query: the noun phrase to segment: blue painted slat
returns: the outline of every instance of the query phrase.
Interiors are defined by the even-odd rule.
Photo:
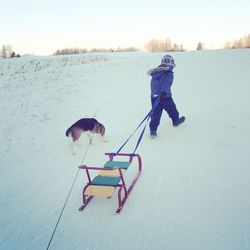
[[[91,183],[91,184],[95,185],[110,186],[117,186],[120,180],[120,177],[116,177],[104,176],[96,176]]]
[[[104,166],[104,168],[120,168],[127,169],[130,165],[130,163],[129,162],[117,161],[107,161]]]

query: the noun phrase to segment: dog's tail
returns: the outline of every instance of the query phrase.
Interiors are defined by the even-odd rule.
[[[68,128],[65,134],[68,138],[70,131],[71,133],[71,128],[72,127]]]

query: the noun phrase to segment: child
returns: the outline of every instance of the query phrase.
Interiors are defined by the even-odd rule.
[[[173,126],[178,126],[186,120],[184,116],[179,117],[179,113],[177,109],[173,99],[172,100],[171,86],[173,82],[174,77],[173,72],[173,68],[176,66],[173,58],[169,55],[165,55],[161,60],[161,64],[157,67],[149,71],[148,74],[152,76],[151,81],[151,99],[152,107],[157,99],[159,98],[159,102],[155,108],[151,117],[151,120],[149,125],[150,129],[150,134],[153,138],[157,136],[157,129],[160,123],[161,116],[164,109],[168,114],[172,121]]]

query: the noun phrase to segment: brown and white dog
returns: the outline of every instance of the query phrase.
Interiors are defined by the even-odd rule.
[[[90,133],[88,133],[87,134],[89,138],[89,143],[92,144],[92,136],[89,134],[92,133],[95,134],[93,133],[99,134],[102,139],[105,133],[105,129],[104,125],[97,121],[96,119],[92,118],[82,118],[76,122],[71,126],[67,129],[66,134],[67,137],[72,137],[73,143],[71,149],[73,154],[74,152],[74,148],[73,150],[74,145],[74,141],[75,143],[80,137],[83,132],[85,132],[89,131]]]

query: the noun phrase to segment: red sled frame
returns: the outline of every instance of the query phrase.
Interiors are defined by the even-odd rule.
[[[128,165],[127,169],[128,169],[134,158],[137,158],[137,168],[138,166],[137,172],[129,187],[126,186],[123,169],[127,170],[126,169],[121,166],[117,167],[93,167],[85,165],[83,165],[79,166],[80,169],[84,169],[86,172],[88,180],[88,182],[84,187],[82,192],[83,202],[82,206],[78,210],[81,211],[85,208],[95,195],[86,195],[85,193],[88,187],[91,185],[93,186],[93,181],[91,178],[90,172],[98,170],[100,171],[111,171],[118,170],[118,175],[116,176],[120,177],[120,179],[118,183],[114,185],[109,185],[115,188],[113,189],[119,188],[118,193],[118,207],[116,211],[118,215],[121,211],[128,197],[136,183],[141,173],[142,169],[142,162],[141,158],[139,154],[119,153],[105,153],[105,155],[108,155],[109,159],[109,163],[114,163],[114,158],[117,156],[128,157],[128,162],[127,160]],[[104,184],[94,184],[95,186],[104,187],[108,187]],[[120,162],[121,163],[127,163],[125,162]],[[108,172],[107,173],[108,176]]]

